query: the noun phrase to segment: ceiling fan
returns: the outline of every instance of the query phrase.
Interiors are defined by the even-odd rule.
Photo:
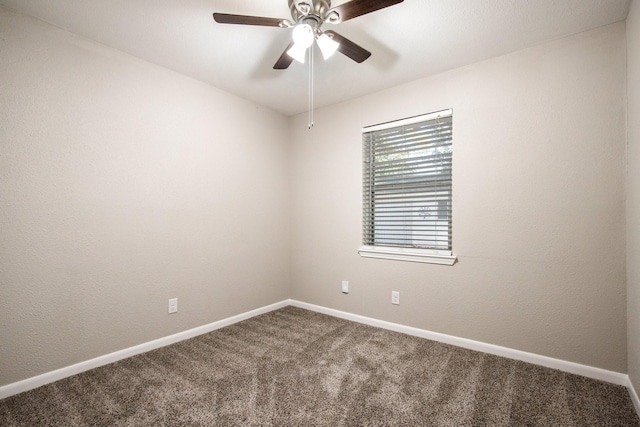
[[[273,69],[285,69],[289,67],[294,59],[304,64],[307,49],[312,46],[315,40],[325,59],[337,51],[359,63],[363,62],[372,55],[367,50],[332,30],[323,31],[321,28],[324,23],[336,24],[403,2],[403,0],[353,0],[331,8],[331,0],[288,0],[292,20],[220,13],[213,13],[214,20],[219,23],[278,27],[283,28],[293,28],[292,40],[275,64]]]

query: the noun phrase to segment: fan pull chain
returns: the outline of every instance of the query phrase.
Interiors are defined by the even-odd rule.
[[[313,43],[308,50],[310,58],[309,59],[309,79],[308,102],[308,129],[310,129],[314,126],[313,119],[314,93],[314,86],[313,82],[314,76],[314,48]]]

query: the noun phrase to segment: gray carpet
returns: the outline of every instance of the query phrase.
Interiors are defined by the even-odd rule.
[[[201,336],[71,377],[0,401],[0,426],[179,426],[183,425],[230,426],[394,426],[640,426],[626,388],[524,363],[367,326],[292,307],[287,307]]]

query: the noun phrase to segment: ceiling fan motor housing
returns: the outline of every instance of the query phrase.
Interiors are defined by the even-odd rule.
[[[288,0],[289,5],[292,17],[296,22],[301,22],[301,20],[306,20],[310,18],[316,21],[319,27],[323,22],[331,6],[331,0]]]

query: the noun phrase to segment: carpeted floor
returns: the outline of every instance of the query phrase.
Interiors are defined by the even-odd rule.
[[[640,426],[626,388],[524,363],[371,327],[292,307],[287,307],[195,338],[74,376],[40,388],[0,401],[0,426],[173,426],[192,425],[221,426],[395,426]]]

